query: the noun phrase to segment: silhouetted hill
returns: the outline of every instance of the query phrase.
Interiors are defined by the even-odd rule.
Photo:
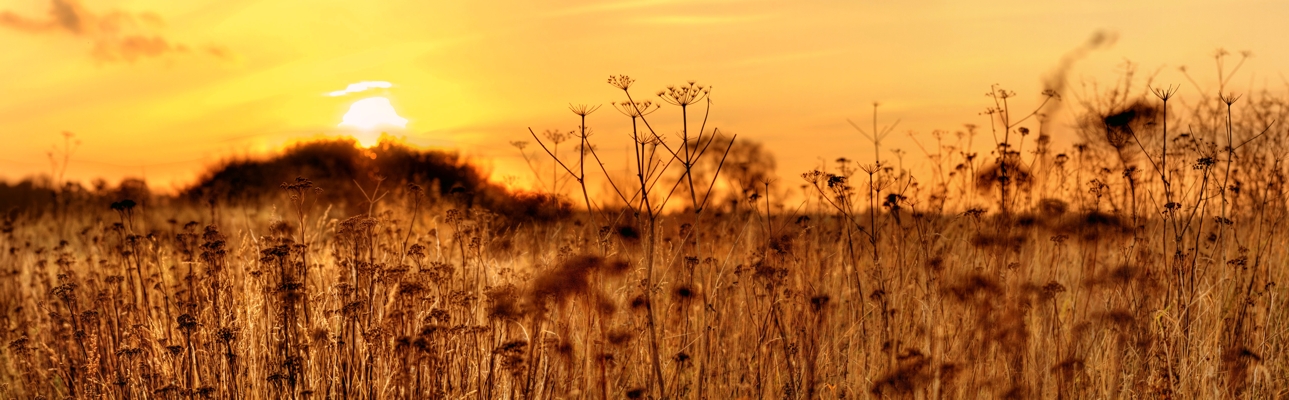
[[[47,187],[49,185],[40,185],[30,178],[22,181],[11,184],[6,182],[0,182],[0,211],[16,210],[39,209],[41,204],[50,204],[55,198],[55,191]]]
[[[326,139],[294,145],[278,155],[267,159],[230,161],[213,168],[193,186],[183,191],[182,196],[197,201],[213,198],[221,202],[237,204],[254,204],[270,196],[285,196],[282,184],[303,176],[323,191],[317,193],[319,204],[328,203],[343,207],[350,214],[366,212],[367,201],[355,181],[371,192],[378,177],[385,178],[380,190],[401,194],[409,183],[420,185],[431,197],[451,198],[469,205],[477,205],[514,219],[550,219],[567,215],[570,211],[568,204],[546,195],[529,193],[515,193],[489,181],[480,169],[456,152],[415,149],[402,144],[383,140],[377,146],[367,149],[358,148],[353,139]]]

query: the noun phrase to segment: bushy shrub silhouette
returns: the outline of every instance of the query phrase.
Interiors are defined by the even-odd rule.
[[[317,140],[293,145],[280,154],[266,159],[244,159],[228,161],[212,169],[193,186],[183,191],[182,196],[195,201],[215,200],[232,204],[257,204],[266,196],[280,194],[279,186],[300,176],[309,179],[319,188],[318,201],[340,207],[350,214],[358,214],[368,209],[367,199],[356,185],[360,184],[370,190],[378,179],[383,179],[382,188],[393,189],[410,184],[416,184],[428,189],[429,194],[462,202],[464,206],[479,206],[513,219],[547,220],[567,215],[571,210],[566,202],[546,194],[513,192],[488,180],[481,168],[456,152],[436,150],[420,150],[386,139],[370,149],[359,148],[353,138]]]

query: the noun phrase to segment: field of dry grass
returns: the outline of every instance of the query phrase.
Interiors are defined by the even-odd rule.
[[[720,136],[695,124],[674,150],[647,127],[651,104],[630,100],[618,109],[637,125],[635,176],[617,182],[601,200],[579,189],[598,172],[597,154],[549,152],[562,158],[549,179],[568,181],[579,211],[556,218],[516,220],[463,200],[469,193],[439,193],[406,181],[321,188],[306,179],[285,182],[257,204],[189,201],[162,197],[62,199],[41,210],[7,213],[0,235],[0,327],[0,393],[6,398],[282,398],[496,399],[501,398],[1283,398],[1289,394],[1285,301],[1287,275],[1285,155],[1288,102],[1272,94],[1214,95],[1169,90],[1112,93],[1083,102],[1082,141],[1070,151],[1054,150],[1040,118],[1013,118],[1005,100],[1015,95],[995,88],[995,151],[977,155],[961,144],[975,132],[936,133],[926,155],[932,169],[918,178],[887,163],[843,161],[780,186],[799,187],[799,203],[781,206],[763,182],[722,182],[715,171],[749,167],[726,163]],[[690,83],[662,94],[693,125],[705,90]],[[369,202],[342,211],[316,199],[335,191],[360,192]],[[708,192],[743,184],[728,203],[708,201]],[[631,83],[617,76],[609,82],[629,95]],[[589,135],[571,135],[589,149]],[[573,107],[583,117],[595,110]]]

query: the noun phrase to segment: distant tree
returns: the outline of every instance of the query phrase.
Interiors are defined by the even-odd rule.
[[[703,182],[705,187],[707,183],[712,182],[715,171],[720,167],[720,171],[707,203],[707,207],[724,206],[746,199],[753,193],[758,193],[764,190],[764,185],[775,178],[776,161],[774,156],[762,143],[744,138],[735,141],[728,137],[717,137],[706,150],[711,156],[705,156],[695,164],[692,172],[695,182]],[[691,151],[701,151],[703,145],[691,140],[689,144]],[[723,167],[720,166],[722,160],[720,156],[728,149],[728,154],[725,158]],[[678,191],[688,189],[682,184]]]

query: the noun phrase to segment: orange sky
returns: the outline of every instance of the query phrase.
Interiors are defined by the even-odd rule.
[[[395,87],[373,91],[390,99],[400,115],[410,120],[403,135],[413,144],[458,148],[491,166],[495,177],[530,175],[509,141],[530,140],[525,127],[572,129],[577,123],[567,103],[606,104],[587,121],[598,133],[593,139],[607,152],[623,150],[629,121],[609,108],[608,102],[624,100],[604,79],[612,73],[636,77],[636,94],[651,98],[660,87],[692,79],[714,86],[711,125],[766,144],[779,158],[779,175],[791,180],[823,159],[866,157],[872,150],[846,122],[848,118],[867,126],[873,101],[880,101],[882,120],[902,119],[897,134],[989,124],[979,113],[990,104],[983,95],[994,82],[1017,92],[1021,104],[1038,101],[1043,78],[1098,31],[1117,38],[1112,46],[1090,52],[1070,69],[1070,81],[1110,82],[1125,59],[1139,63],[1143,75],[1161,68],[1157,83],[1186,83],[1175,67],[1186,64],[1200,80],[1213,76],[1212,53],[1220,47],[1254,52],[1232,88],[1285,88],[1283,71],[1289,71],[1288,3],[1277,1],[1073,1],[925,1],[815,0],[795,2],[717,0],[536,1],[516,0],[442,1],[312,1],[0,0],[0,121],[0,180],[50,172],[46,154],[69,130],[81,141],[68,170],[69,179],[146,177],[155,189],[168,189],[190,183],[205,166],[232,155],[259,154],[293,140],[337,133],[344,111],[363,95],[326,96],[358,81],[389,81]],[[678,111],[665,108],[654,117],[669,132],[677,129]],[[1179,96],[1197,91],[1186,85]]]

